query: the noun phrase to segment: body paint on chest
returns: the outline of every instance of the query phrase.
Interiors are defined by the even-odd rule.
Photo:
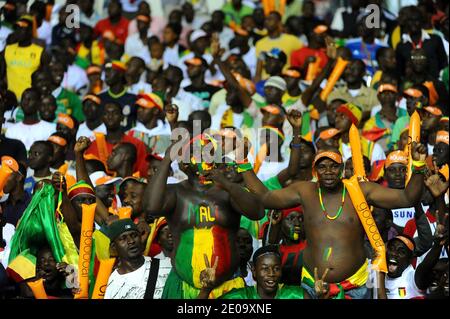
[[[195,226],[205,222],[212,222],[216,221],[217,218],[218,220],[218,208],[215,204],[214,207],[214,211],[215,212],[211,213],[211,207],[203,204],[197,205],[192,203],[188,203],[188,222],[190,225],[192,220],[193,221]]]

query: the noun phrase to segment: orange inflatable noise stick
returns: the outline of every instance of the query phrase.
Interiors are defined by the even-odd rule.
[[[264,143],[261,147],[257,154],[255,159],[254,170],[254,171],[256,175],[259,171],[266,157],[268,148],[267,143]]]
[[[36,300],[37,299],[48,299],[44,286],[44,282],[42,278],[39,279],[34,281],[28,282],[27,283],[27,284],[31,289]]]
[[[109,278],[112,272],[115,261],[115,258],[110,258],[108,259],[100,260],[99,270],[97,276],[92,296],[92,299],[104,299],[104,297],[108,281]]]
[[[370,208],[359,185],[358,177],[354,175],[349,179],[342,180],[346,187],[355,209],[367,235],[370,243],[376,253],[376,257],[372,261],[372,266],[374,270],[387,273],[386,252],[385,246],[372,215]]]
[[[128,206],[124,207],[120,207],[118,210],[119,219],[122,219],[131,218],[132,210],[132,208]]]
[[[316,57],[316,60],[313,62],[309,63],[305,80],[308,81],[313,81],[317,75],[317,73],[318,73],[321,60],[320,57]]]
[[[411,116],[410,121],[408,137],[408,164],[407,168],[406,185],[408,184],[410,179],[412,175],[412,146],[413,142],[417,142],[418,144],[420,141],[420,135],[421,123],[420,125],[421,120],[419,115],[417,111],[415,111]]]
[[[349,62],[345,60],[340,57],[338,57],[336,64],[327,81],[325,88],[321,91],[320,96],[320,97],[322,101],[326,101],[329,95],[333,89],[336,83],[337,82],[344,71],[346,67]]]
[[[94,132],[94,133],[96,140],[99,156],[100,161],[101,161],[104,163],[106,163],[108,157],[108,153],[105,136],[103,133]]]
[[[13,173],[13,170],[9,167],[6,165],[2,165],[0,169],[0,196],[3,196],[3,191],[4,187],[6,184],[10,175]]]
[[[364,179],[366,175],[364,167],[362,151],[361,150],[361,142],[359,132],[355,125],[353,123],[352,125],[349,132],[350,147],[351,145],[352,161],[353,165],[354,175],[358,177],[359,180]]]
[[[93,227],[94,223],[94,218],[96,207],[96,203],[88,205],[82,203],[82,220],[79,253],[78,275],[80,291],[75,295],[75,299],[87,299],[89,291],[89,271],[91,258],[92,242]]]

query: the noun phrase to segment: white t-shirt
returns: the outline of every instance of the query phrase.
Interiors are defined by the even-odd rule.
[[[404,271],[400,277],[396,278],[391,278],[388,276],[386,276],[385,282],[387,298],[390,299],[410,299],[424,296],[423,292],[417,288],[414,277],[415,271],[412,265],[409,265]]]
[[[139,268],[129,273],[122,275],[118,273],[117,269],[113,271],[113,272],[109,278],[105,294],[104,299],[143,299],[144,297],[150,272],[151,258],[144,256],[145,260],[143,265]]]
[[[9,35],[10,34],[12,33],[12,29],[9,28],[4,26],[0,26],[0,52],[3,51],[6,45],[6,40]]]
[[[374,145],[371,158],[370,157],[371,164],[372,166],[375,161],[382,160],[386,159],[386,155],[381,147],[378,143],[374,143]],[[348,144],[342,143],[342,153],[344,162],[352,156],[350,144]]]
[[[88,128],[86,123],[85,122],[81,124],[80,125],[76,135],[76,139],[77,139],[82,136],[84,136],[90,138],[91,140],[95,139],[94,132],[97,132],[105,134],[107,133],[107,130],[105,124],[103,123],[99,126],[93,130],[91,130]]]
[[[212,117],[211,128],[213,130],[220,130],[221,128],[221,124],[224,113],[229,109],[229,107],[226,103],[222,103],[217,109],[215,113]],[[239,129],[242,125],[244,120],[244,116],[243,113],[239,114],[233,112],[232,114],[233,118],[233,126]]]
[[[170,257],[165,256],[163,252],[162,252],[154,257],[155,258],[160,260],[158,275],[154,293],[153,298],[154,299],[161,299],[165,284],[168,276],[172,268],[171,260]]]
[[[146,45],[141,41],[139,33],[138,32],[134,34],[127,37],[125,44],[125,54],[126,54],[131,57],[138,57],[144,60],[144,61],[146,65],[150,63],[151,59],[150,53],[149,51],[149,47]],[[149,31],[148,30],[147,38],[151,37],[153,34]]]
[[[403,208],[393,209],[391,210],[393,215],[393,223],[401,227],[405,227],[407,221],[413,218],[414,218],[415,213],[415,209],[414,207],[411,207],[407,208]]]
[[[38,123],[30,125],[23,124],[23,122],[16,123],[9,126],[6,132],[5,136],[8,138],[17,139],[23,142],[27,151],[29,151],[32,145],[36,141],[43,140],[47,140],[50,135],[56,131],[56,124],[43,121],[39,121]]]
[[[71,91],[76,92],[83,88],[87,88],[89,84],[89,81],[85,71],[80,67],[77,65],[73,64],[69,66],[67,71],[64,75],[63,81],[62,82],[62,86],[66,89]]]
[[[128,93],[131,93],[137,95],[141,93],[151,93],[152,91],[152,85],[142,80],[140,80],[140,81],[128,87]]]
[[[45,20],[43,20],[41,25],[37,30],[37,34],[39,39],[44,40],[46,43],[47,48],[50,47],[52,39],[52,27],[50,23]]]
[[[179,45],[177,44],[172,47],[174,48],[166,47],[164,52],[163,55],[163,60],[165,64],[165,65],[169,65],[178,66],[179,56]]]

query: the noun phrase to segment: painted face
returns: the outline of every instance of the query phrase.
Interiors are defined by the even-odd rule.
[[[442,142],[438,142],[434,147],[433,152],[433,158],[436,162],[439,167],[441,166],[449,163],[449,145],[446,144]]]
[[[117,253],[118,257],[122,259],[122,260],[126,260],[135,259],[143,254],[144,248],[138,231],[133,230],[129,231],[123,233],[114,240],[114,247]]]
[[[277,291],[278,287],[282,274],[281,261],[279,257],[273,254],[267,254],[259,257],[256,262],[255,268],[253,272],[253,276],[257,284],[258,289],[262,289],[266,294],[272,294]]]
[[[287,238],[291,241],[298,242],[304,237],[303,224],[303,215],[298,212],[293,211],[289,215],[282,219],[281,226],[281,230],[283,237]]]
[[[393,163],[393,164],[386,168],[385,169],[385,173],[386,179],[390,188],[398,189],[402,189],[405,187],[407,168],[406,166],[400,163]]]
[[[336,187],[340,182],[340,178],[342,171],[344,165],[337,163],[330,159],[325,158],[316,163],[315,168],[318,178],[321,187],[332,189]]]
[[[412,253],[404,243],[398,239],[388,242],[386,256],[388,268],[388,276],[392,278],[396,278],[400,277],[404,270],[410,265]]]

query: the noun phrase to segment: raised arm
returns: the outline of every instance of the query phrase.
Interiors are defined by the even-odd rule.
[[[423,210],[421,203],[419,202],[415,207],[415,217],[418,236],[414,238],[415,246],[415,256],[421,256],[426,252],[432,247],[433,237],[428,220]]]
[[[214,58],[214,62],[218,65],[220,70],[225,78],[226,82],[232,87],[238,91],[241,102],[246,108],[252,103],[252,99],[250,94],[241,86],[235,78],[227,64],[221,60],[224,50],[220,48],[219,41],[217,34],[213,34],[212,42],[211,47],[211,52]]]
[[[280,172],[277,176],[280,184],[283,185],[291,178],[295,176],[298,172],[299,163],[300,159],[300,146],[301,138],[300,140],[301,131],[302,117],[301,112],[296,110],[292,110],[288,113],[287,118],[293,130],[293,135],[291,151],[290,156],[289,163],[288,167]]]
[[[67,190],[66,181],[63,175],[59,172],[55,172],[52,176],[52,184],[56,191],[55,194],[57,201],[59,192],[61,189],[62,196],[62,200],[60,208],[62,214],[69,230],[71,234],[75,244],[78,246],[80,242],[81,224],[77,217],[77,215],[67,195]]]
[[[416,167],[410,180],[406,188],[402,190],[386,188],[378,184],[369,182],[361,183],[361,188],[368,203],[374,206],[387,209],[391,209],[415,206],[419,201],[423,190],[424,176],[423,168],[426,167],[425,161],[426,157],[426,147],[422,144],[413,142],[412,153],[413,162],[414,161],[421,166],[420,170]]]
[[[155,216],[165,216],[174,210],[176,202],[176,194],[174,191],[173,187],[168,188],[167,182],[170,172],[170,166],[172,161],[170,157],[170,152],[173,145],[171,145],[166,151],[165,156],[159,168],[146,187],[144,193],[143,207],[146,214],[146,220],[149,221]]]
[[[242,213],[245,216],[252,220],[258,220],[264,217],[265,213],[262,204],[258,195],[252,193],[242,186],[238,184],[230,182],[223,174],[220,169],[214,169],[205,174],[208,179],[212,180],[216,185],[224,190],[229,193],[230,197],[230,203],[235,211]]]
[[[88,184],[94,189],[94,184],[93,186],[88,173],[84,157],[84,152],[90,147],[91,141],[86,137],[81,136],[77,141],[74,147],[75,158],[76,162],[76,173],[77,181],[83,180]],[[105,224],[107,219],[109,215],[108,209],[98,197],[96,197],[96,205],[95,220],[97,224],[101,225]]]

